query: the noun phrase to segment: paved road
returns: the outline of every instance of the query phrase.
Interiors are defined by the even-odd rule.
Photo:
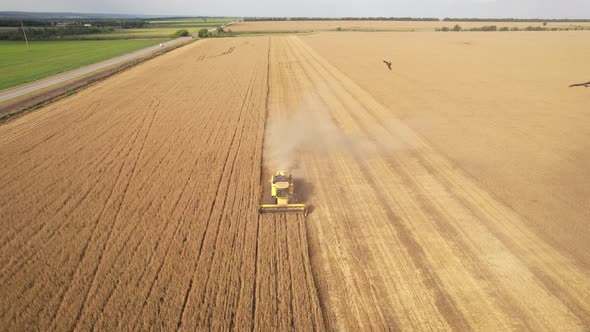
[[[127,54],[90,65],[53,76],[18,87],[0,91],[0,102],[2,102],[34,92],[51,86],[60,83],[88,74],[92,72],[130,60],[160,49],[160,45],[155,45]],[[193,37],[182,37],[165,42],[162,46],[171,46],[191,39]]]

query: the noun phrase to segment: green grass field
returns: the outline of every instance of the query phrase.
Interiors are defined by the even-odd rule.
[[[104,40],[82,41],[36,41],[29,43],[31,48],[27,49],[24,42],[0,41],[0,90],[16,86],[87,65],[128,53],[140,49],[161,43],[162,39],[134,40]]]

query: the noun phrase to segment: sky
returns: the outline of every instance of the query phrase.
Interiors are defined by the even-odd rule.
[[[210,1],[192,0],[34,0],[0,0],[0,11],[76,12],[91,13],[136,14],[182,16],[273,16],[346,17],[375,16],[398,17],[443,17],[556,18],[590,19],[590,0],[359,0],[216,0]]]

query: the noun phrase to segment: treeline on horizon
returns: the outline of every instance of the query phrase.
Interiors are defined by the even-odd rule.
[[[22,23],[26,27],[56,27],[62,24],[66,24],[69,26],[82,26],[85,24],[90,24],[96,27],[118,27],[126,29],[127,28],[141,28],[147,25],[149,21],[142,19],[69,19],[57,20],[53,19],[49,20],[36,19],[34,20],[4,19],[0,19],[0,27],[20,27]]]
[[[491,25],[479,27],[474,27],[463,29],[458,23],[452,28],[449,27],[435,28],[435,31],[449,32],[450,31],[456,32],[465,31],[485,31],[483,32],[492,31],[559,31],[582,30],[590,30],[590,27],[579,26],[559,27],[549,27],[545,26],[546,23],[545,20],[543,26],[532,26],[522,27],[515,26],[509,27],[507,26],[499,27],[495,25]]]
[[[87,19],[77,20],[22,20],[22,25],[24,25],[28,40],[47,40],[62,39],[67,36],[82,35],[113,32],[116,29],[142,28],[148,25],[148,21],[136,19],[124,19],[120,20],[108,19]],[[0,26],[5,27],[16,27],[16,29],[4,31],[0,31],[0,40],[10,40],[15,41],[24,39],[23,29],[21,27],[21,20],[7,19],[0,19]],[[83,26],[86,24],[91,24],[91,26]]]
[[[28,40],[57,40],[62,39],[67,36],[72,36],[92,34],[103,33],[110,33],[115,30],[111,27],[67,27],[53,28],[43,27],[41,28],[25,28],[26,35]],[[18,28],[10,31],[0,32],[0,40],[18,41],[24,39],[23,28]]]
[[[421,17],[340,17],[336,18],[326,17],[245,17],[243,21],[342,21],[340,20],[349,21],[440,21],[463,22],[559,22],[590,22],[590,19],[551,19],[533,18],[529,19],[519,18],[445,18],[441,19],[437,18]]]
[[[569,22],[590,22],[590,19],[550,19],[534,18],[530,19],[512,18],[445,18],[441,21],[464,22],[554,22],[558,23]]]
[[[334,21],[338,20],[355,21],[441,21],[437,18],[431,18],[423,17],[425,18],[402,17],[344,17],[338,18],[316,17],[247,17],[242,20],[247,21]]]

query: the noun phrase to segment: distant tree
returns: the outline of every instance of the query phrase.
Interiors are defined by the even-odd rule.
[[[176,38],[180,37],[187,36],[190,34],[188,30],[186,29],[179,29],[181,30],[177,30],[172,36],[172,38]]]
[[[543,26],[547,26],[547,22],[543,22]]]
[[[462,29],[460,25],[456,24],[453,28],[453,31],[462,31]]]
[[[198,36],[201,38],[205,38],[209,37],[209,34],[208,29],[204,28],[203,28],[198,31]]]
[[[503,27],[498,30],[500,31],[509,31],[510,30],[509,27]]]
[[[450,30],[448,27],[442,27],[441,31],[446,32]]]

